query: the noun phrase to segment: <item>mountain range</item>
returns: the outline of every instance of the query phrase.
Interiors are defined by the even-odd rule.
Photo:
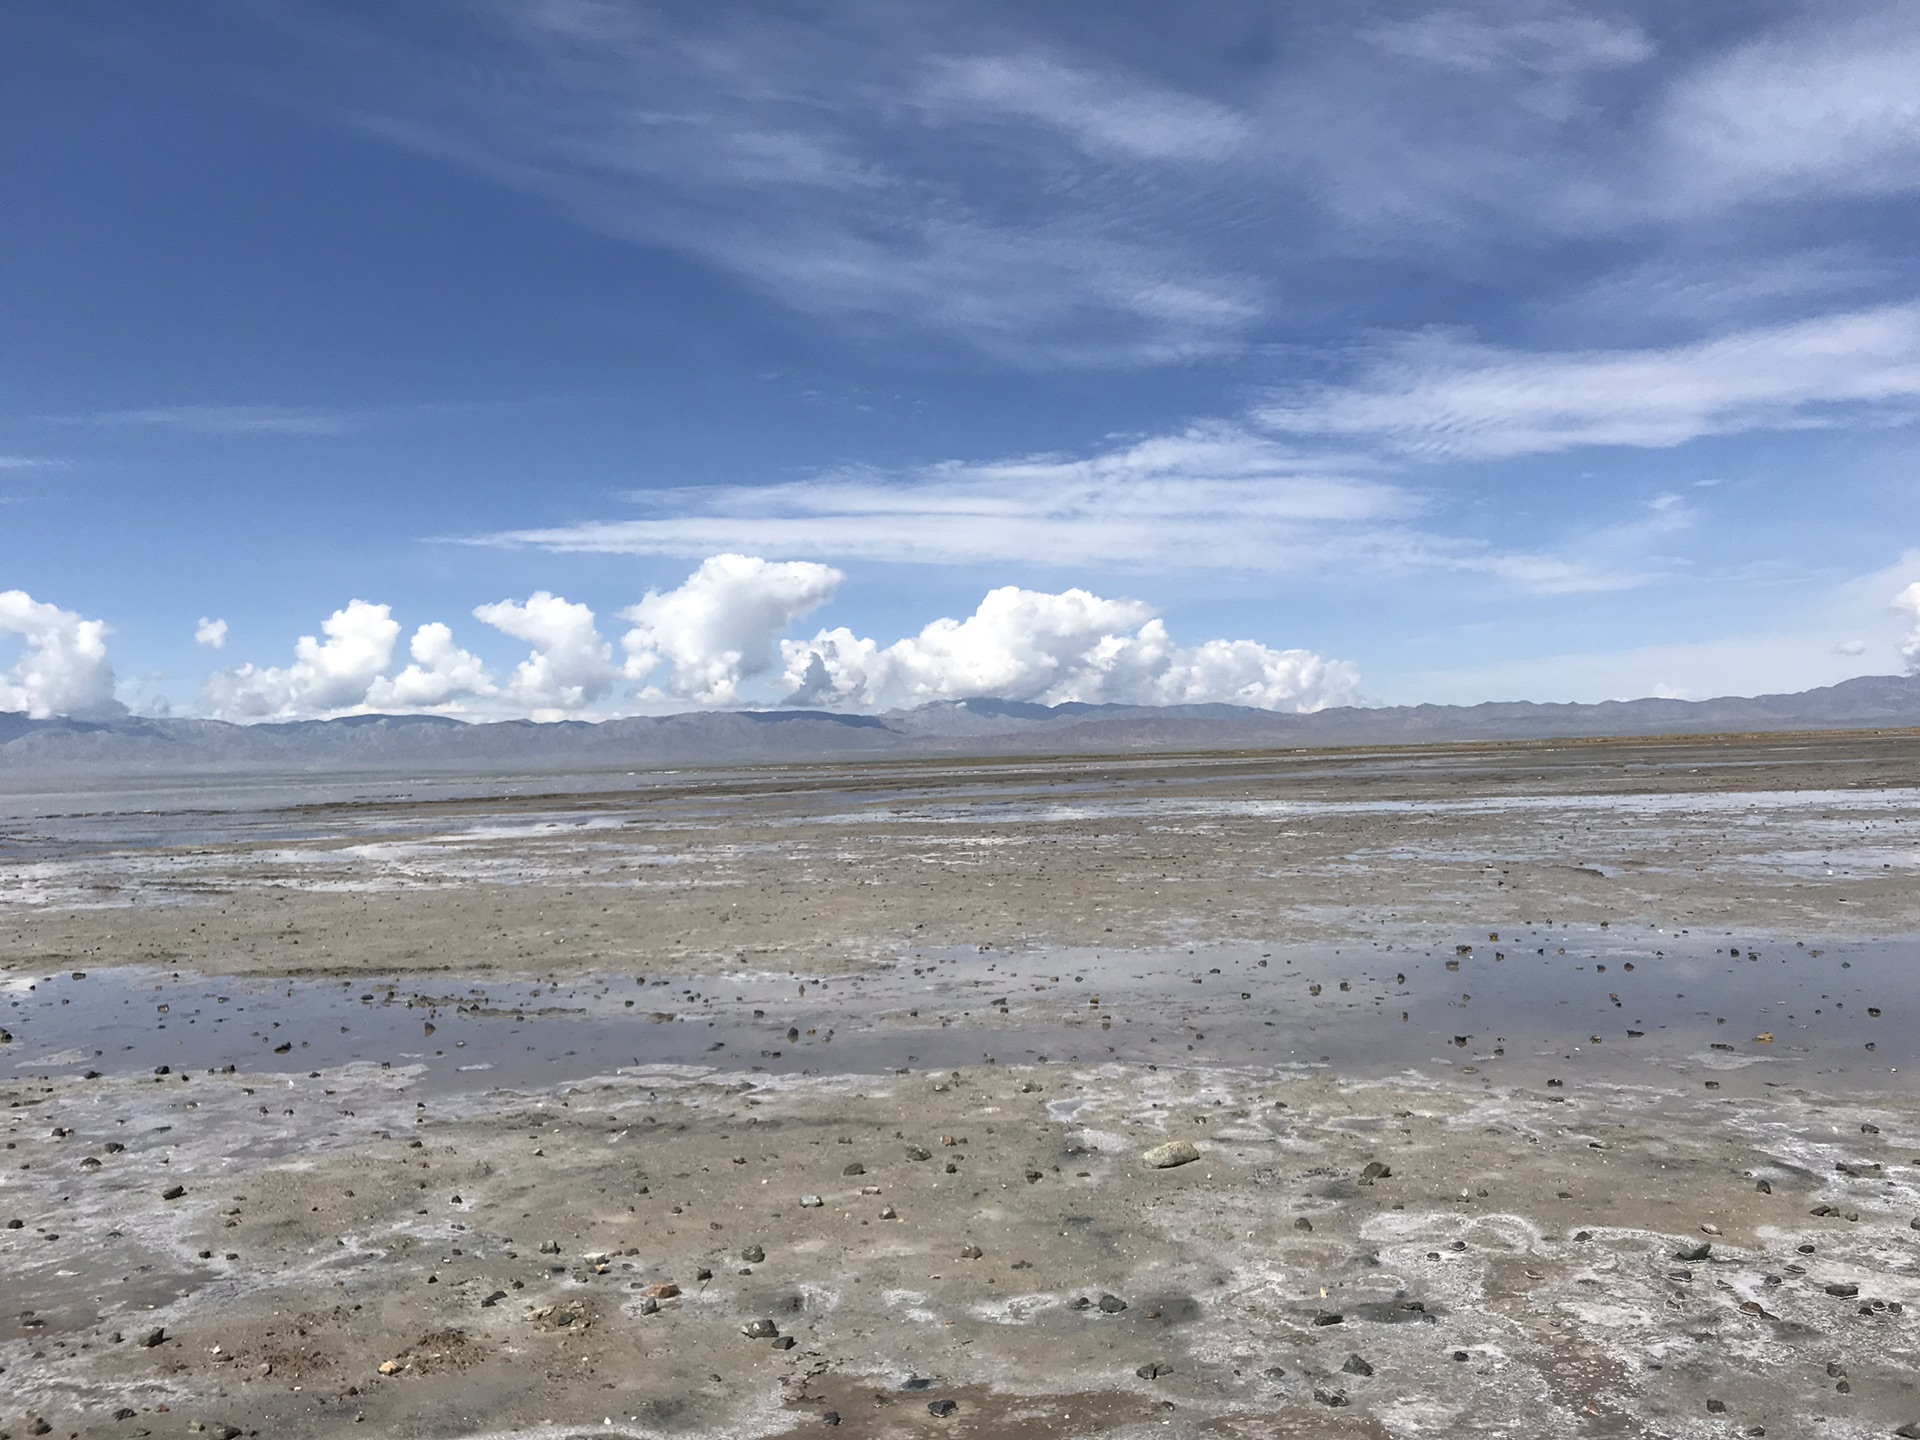
[[[1297,715],[1221,704],[1158,707],[1072,703],[1052,706],[987,698],[944,701],[873,716],[802,710],[707,712],[542,724],[525,721],[470,723],[437,715],[358,715],[334,719],[241,725],[212,720],[132,717],[93,721],[0,712],[0,771],[348,770],[653,768],[668,766],[891,757],[1203,750],[1711,733],[1920,727],[1920,676],[1869,676],[1799,693],[1690,701],[1654,698],[1587,704],[1502,703],[1338,708]]]

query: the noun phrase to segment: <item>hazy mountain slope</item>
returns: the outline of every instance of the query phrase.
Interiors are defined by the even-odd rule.
[[[1652,699],[1596,704],[1503,703],[1338,709],[1300,716],[1225,705],[1150,707],[1072,704],[1051,707],[986,698],[933,704],[880,716],[841,715],[818,711],[712,712],[540,725],[523,721],[473,725],[433,716],[377,716],[246,726],[191,719],[39,720],[0,712],[0,767],[12,771],[79,769],[493,769],[777,763],[793,760],[882,756],[1296,746],[1744,731],[1920,726],[1920,677],[1873,676],[1796,694],[1689,701]]]

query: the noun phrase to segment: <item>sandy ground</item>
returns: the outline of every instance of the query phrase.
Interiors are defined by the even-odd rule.
[[[178,820],[179,843],[74,849],[17,824],[12,863],[0,872],[0,965],[151,962],[213,973],[294,975],[445,971],[466,975],[746,969],[834,973],[895,956],[903,945],[1134,945],[1247,938],[1274,941],[1357,938],[1413,922],[1492,930],[1545,918],[1779,933],[1912,933],[1920,923],[1920,733],[1834,736],[1523,746],[1060,764],[838,766],[679,779],[625,793],[529,794],[461,803],[314,806],[229,825]]]
[[[7,1099],[0,1221],[0,1435],[1356,1435],[1885,1436],[1920,1420],[1920,1108],[1908,1082],[1920,924],[1920,738],[1888,736],[974,767],[901,766],[686,778],[641,792],[184,817],[161,843],[118,844],[56,818],[13,827],[0,880],[0,1091]],[[1191,1141],[1197,1160],[1157,1169],[1141,1157],[1166,1140]]]

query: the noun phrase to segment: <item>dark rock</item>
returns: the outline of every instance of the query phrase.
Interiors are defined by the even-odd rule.
[[[1338,1312],[1320,1311],[1313,1316],[1312,1324],[1321,1327],[1343,1324],[1344,1315]]]
[[[175,1183],[162,1190],[161,1195],[162,1200],[173,1200],[181,1197],[186,1193],[184,1185]]]
[[[866,1173],[863,1164],[859,1162],[852,1162],[843,1168],[843,1175],[848,1177],[864,1175]]]
[[[1293,1223],[1295,1229],[1304,1232],[1311,1232],[1313,1228],[1312,1222],[1306,1217],[1297,1217]]]
[[[1107,1314],[1115,1314],[1125,1311],[1128,1307],[1126,1302],[1118,1297],[1108,1293],[1102,1293],[1099,1297],[1097,1303],[1100,1311]]]
[[[1838,1282],[1825,1286],[1825,1292],[1829,1295],[1838,1298],[1852,1298],[1858,1295],[1859,1291],[1858,1285],[1852,1283]]]
[[[1140,1366],[1134,1371],[1138,1377],[1151,1380],[1173,1373],[1172,1366],[1151,1362]]]
[[[1350,1401],[1343,1391],[1316,1389],[1314,1393],[1314,1399],[1324,1405],[1336,1408],[1348,1405]]]
[[[155,1327],[140,1338],[139,1343],[143,1348],[155,1348],[164,1342],[168,1337],[164,1327]]]
[[[828,1426],[838,1426],[841,1422],[841,1418],[837,1410],[828,1410],[822,1414],[821,1419],[822,1423]]]
[[[742,1334],[749,1338],[762,1339],[770,1339],[779,1336],[779,1329],[772,1320],[762,1318],[751,1321],[742,1327]]]
[[[1371,1376],[1374,1372],[1373,1367],[1360,1355],[1356,1353],[1349,1355],[1341,1368],[1343,1373],[1361,1376]]]
[[[1702,1242],[1696,1245],[1684,1246],[1675,1252],[1675,1259],[1685,1262],[1694,1262],[1703,1261],[1709,1258],[1712,1247],[1710,1242]]]
[[[1717,1399],[1707,1399],[1706,1404],[1707,1413],[1718,1414],[1725,1413],[1727,1407],[1724,1401]]]
[[[930,1151],[918,1145],[910,1145],[906,1147],[906,1156],[910,1161],[921,1162],[931,1160],[932,1156]]]
[[[781,1336],[774,1339],[772,1348],[778,1350],[791,1350],[797,1343],[793,1336]]]
[[[928,1413],[937,1418],[945,1418],[956,1412],[959,1407],[956,1401],[949,1399],[938,1399],[928,1403],[927,1407]]]
[[[742,1259],[750,1264],[759,1264],[765,1260],[765,1251],[759,1244],[747,1246],[741,1253]]]

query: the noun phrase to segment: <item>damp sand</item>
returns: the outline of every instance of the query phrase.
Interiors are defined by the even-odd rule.
[[[0,951],[0,1088],[9,1102],[0,1185],[0,1430],[9,1434],[784,1435],[1886,1434],[1920,1417],[1912,1306],[1920,1301],[1920,1109],[1914,1102],[1914,741],[1903,737],[1449,751],[1009,767],[833,767],[561,794],[255,808],[126,820],[106,805],[11,821]],[[1199,1159],[1159,1170],[1139,1158],[1166,1140],[1190,1141]]]

